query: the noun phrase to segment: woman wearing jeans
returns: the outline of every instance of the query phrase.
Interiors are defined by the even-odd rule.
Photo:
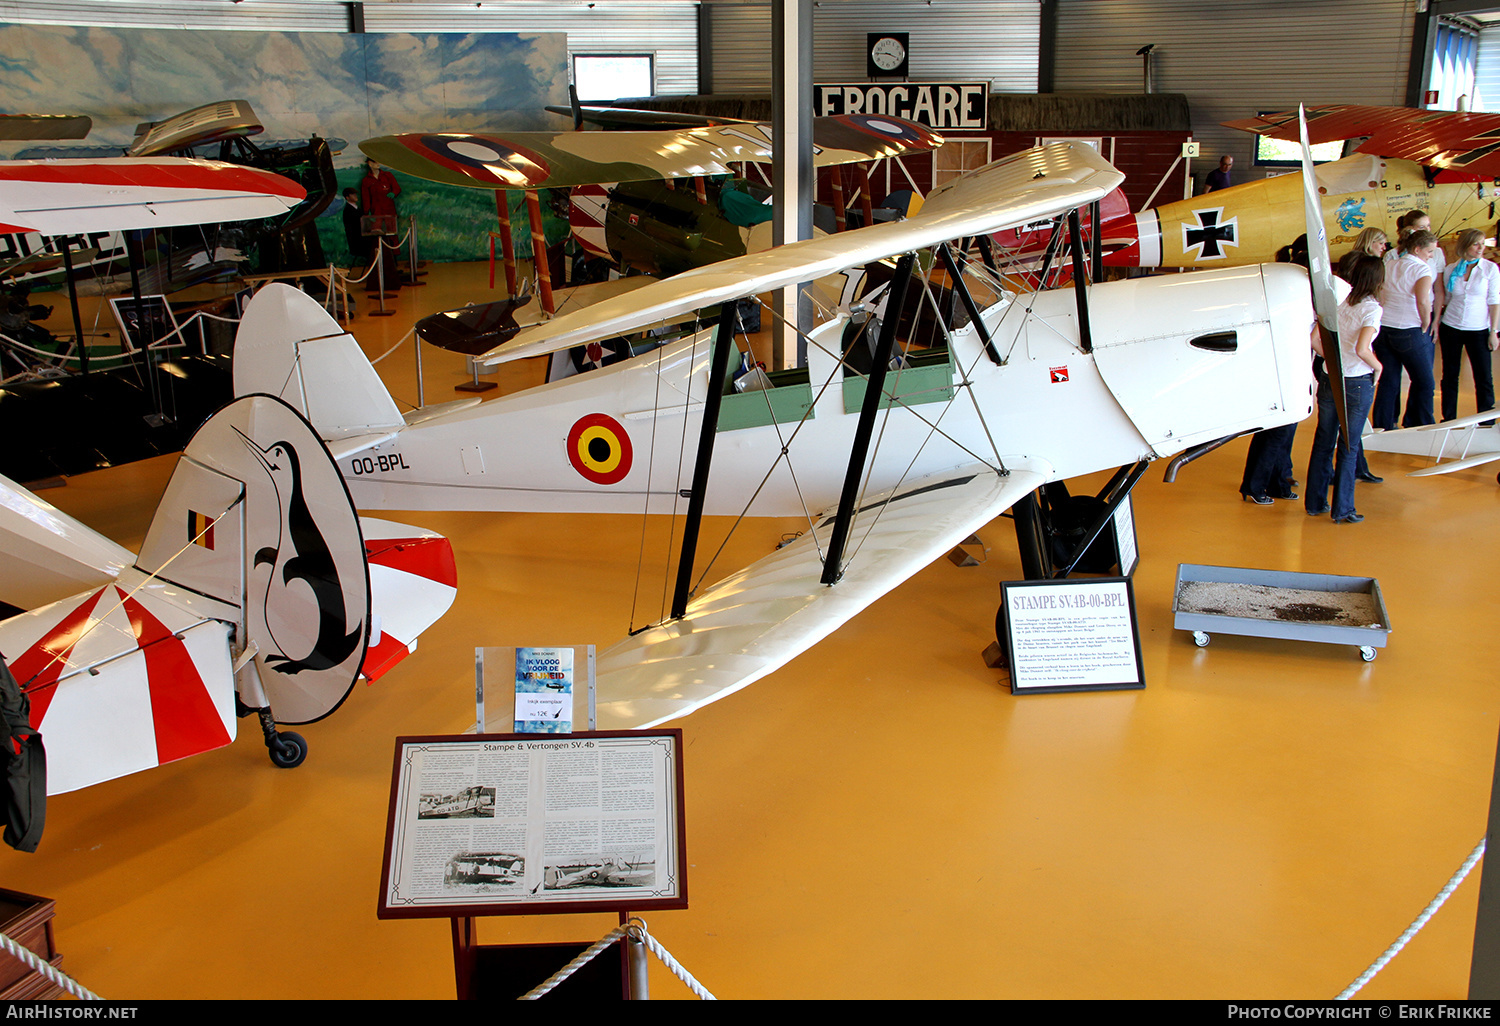
[[[1495,407],[1490,353],[1497,348],[1497,330],[1500,326],[1500,267],[1483,257],[1484,233],[1473,228],[1459,234],[1456,251],[1457,259],[1445,270],[1448,300],[1441,317],[1440,338],[1442,358],[1441,398],[1442,420],[1454,420],[1457,415],[1457,392],[1463,354],[1467,352],[1475,382],[1478,413]]]
[[[1360,433],[1371,408],[1381,367],[1372,347],[1380,325],[1381,307],[1376,298],[1385,279],[1385,269],[1380,258],[1365,256],[1356,261],[1351,271],[1351,293],[1338,307],[1340,350],[1349,438],[1342,438],[1332,401],[1319,403],[1319,416],[1310,462],[1305,502],[1308,514],[1315,516],[1331,509],[1328,503],[1330,467],[1332,463],[1332,518],[1335,523],[1358,523],[1364,519],[1354,508],[1355,469],[1361,450]]]
[[[1400,257],[1390,264],[1379,300],[1383,313],[1373,352],[1388,370],[1379,386],[1373,409],[1373,422],[1376,429],[1394,429],[1397,425],[1402,367],[1412,376],[1402,427],[1434,424],[1433,407],[1433,347],[1429,334],[1433,320],[1434,272],[1430,262],[1437,251],[1437,238],[1428,230],[1415,230],[1402,239]]]

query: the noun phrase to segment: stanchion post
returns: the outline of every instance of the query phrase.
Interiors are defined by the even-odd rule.
[[[393,316],[395,311],[385,309],[384,251],[387,246],[384,235],[376,235],[376,263],[379,310],[371,312],[370,316],[378,317]]]
[[[416,286],[426,284],[420,280],[417,235],[414,215],[409,215],[408,245],[411,285]]]
[[[422,340],[419,334],[413,333],[415,360],[415,368],[418,405],[418,409],[425,407],[425,397],[422,358],[421,352]]]
[[[623,941],[626,946],[626,957],[629,980],[629,1000],[644,1001],[649,999],[648,951],[644,942],[627,933]]]
[[[1500,859],[1500,855],[1493,859],[1487,849],[1481,873],[1468,994],[1469,1001],[1492,1001],[1500,999],[1500,869],[1492,873],[1491,869]],[[1493,840],[1500,836],[1500,747],[1497,747],[1487,823],[1487,840]]]

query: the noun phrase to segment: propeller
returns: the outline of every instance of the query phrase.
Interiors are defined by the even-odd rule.
[[[1311,155],[1304,108],[1299,104],[1299,118],[1309,273],[1326,368],[1340,426],[1346,445],[1351,445],[1354,438],[1347,418],[1337,312],[1338,296],[1334,285],[1323,214]]]

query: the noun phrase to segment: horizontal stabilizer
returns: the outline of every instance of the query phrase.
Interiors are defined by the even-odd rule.
[[[987,466],[975,465],[905,484],[895,493],[866,499],[853,525],[848,548],[854,555],[837,585],[823,586],[820,548],[826,550],[833,519],[828,516],[814,530],[705,590],[688,608],[686,615],[625,639],[598,655],[599,729],[646,728],[687,714],[738,690],[783,666],[943,554],[1047,480],[1052,468],[1040,461],[1019,461],[1003,477]]]
[[[145,579],[135,571],[125,571],[120,582],[74,596],[0,623],[0,647],[7,655],[12,673],[29,696],[32,726],[42,734],[47,753],[47,793],[58,794],[221,747],[234,739],[236,726],[233,679],[229,654],[230,625],[197,615],[158,593],[159,586],[138,587]]]
[[[451,543],[444,537],[428,530],[363,516],[359,521],[364,537],[370,576],[372,620],[380,627],[380,638],[373,635],[360,673],[372,683],[415,649],[418,636],[448,611],[456,596],[456,566]]]
[[[693,269],[620,297],[521,331],[513,340],[476,359],[483,366],[546,354],[601,338],[623,334],[731,300],[830,275],[846,269],[957,238],[982,234],[1052,216],[1101,198],[1123,182],[1123,176],[1091,148],[1082,144],[1058,143],[1012,155],[934,189],[917,216],[903,221],[881,224],[781,246]]]

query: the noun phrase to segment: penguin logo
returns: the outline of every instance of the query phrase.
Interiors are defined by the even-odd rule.
[[[299,659],[286,654],[287,645],[267,620],[267,629],[282,654],[267,655],[264,664],[280,673],[292,676],[304,670],[326,670],[342,664],[359,646],[364,634],[363,618],[351,626],[343,588],[331,550],[317,524],[303,492],[302,470],[296,449],[285,439],[263,448],[235,428],[270,479],[277,496],[280,519],[277,545],[261,547],[253,557],[252,567],[271,566],[265,597],[265,609],[281,609],[306,603],[309,590],[316,607],[317,634],[310,651]],[[311,617],[296,617],[296,622],[307,623]]]
[[[629,436],[621,425],[608,415],[595,413],[579,419],[570,430],[567,440],[567,455],[575,470],[587,480],[595,484],[608,485],[618,483],[628,475],[633,461],[633,452]]]

